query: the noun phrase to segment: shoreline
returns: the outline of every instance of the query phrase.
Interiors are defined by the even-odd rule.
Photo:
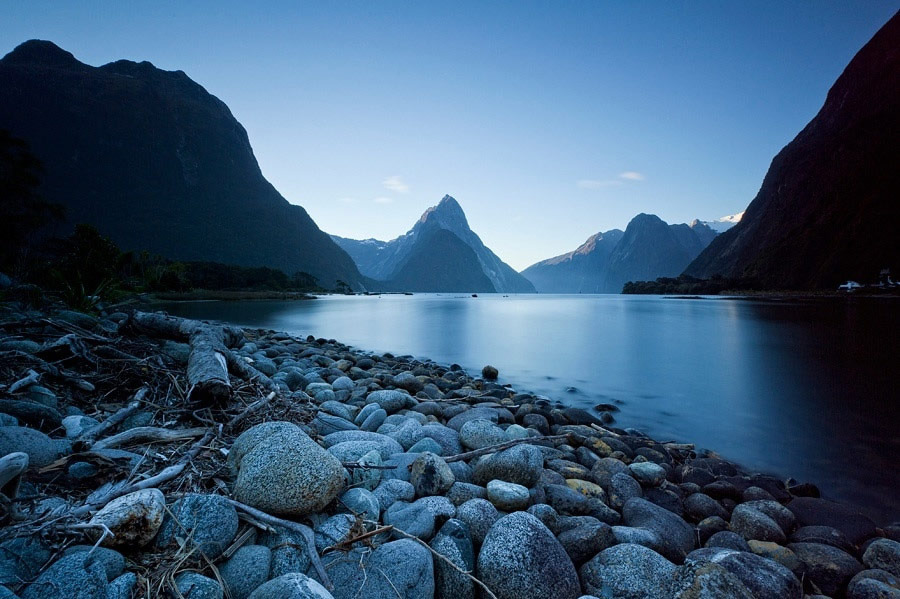
[[[48,415],[70,413],[65,428],[70,445],[61,458],[25,472],[24,483],[39,496],[65,496],[103,512],[103,492],[92,484],[95,473],[79,480],[72,470],[85,459],[71,452],[78,437],[69,426],[111,422],[136,398],[146,426],[169,431],[165,436],[208,433],[199,441],[140,440],[127,429],[103,440],[128,437],[120,446],[132,455],[165,452],[165,461],[138,467],[154,480],[172,464],[193,463],[194,471],[159,483],[157,494],[198,538],[223,532],[221,520],[204,523],[204,518],[234,512],[253,528],[261,513],[281,527],[300,520],[315,536],[315,552],[281,534],[261,533],[247,546],[270,555],[269,584],[291,575],[333,586],[334,598],[351,586],[376,596],[379,582],[366,578],[365,569],[341,565],[343,552],[386,570],[389,585],[407,581],[427,598],[451,577],[458,584],[487,584],[503,598],[514,588],[551,588],[567,599],[599,591],[612,564],[636,574],[648,558],[656,565],[636,578],[625,577],[629,593],[664,587],[675,593],[671,575],[677,569],[681,582],[713,592],[717,587],[696,569],[707,563],[734,588],[752,589],[758,576],[771,576],[780,596],[797,598],[807,582],[828,583],[809,569],[822,557],[803,546],[823,544],[808,527],[828,526],[848,542],[841,555],[861,565],[833,587],[832,596],[845,590],[870,557],[871,538],[900,535],[900,527],[879,527],[851,506],[818,499],[818,488],[808,484],[787,485],[777,477],[749,472],[713,453],[697,454],[691,444],[656,441],[638,431],[615,427],[611,410],[597,413],[526,393],[496,381],[498,372],[485,366],[481,378],[428,359],[372,353],[331,340],[140,313],[115,313],[101,319],[61,310],[38,318],[5,316],[3,352],[15,347],[18,372],[40,368],[45,356],[62,357],[68,375],[44,373],[45,392],[15,380],[6,388],[19,394],[1,406],[58,439],[59,425],[46,428]],[[187,573],[169,562],[165,516],[153,546],[128,550],[108,539],[105,544],[154,565],[145,574],[155,583],[183,580]],[[237,553],[217,557],[234,542],[235,530],[208,550],[226,574]],[[547,565],[539,571],[525,571],[504,553],[510,545]],[[200,341],[207,335],[219,340],[232,380],[223,388],[213,347]],[[423,548],[458,557],[457,567],[474,573],[475,579],[462,579]],[[758,561],[732,568],[725,559],[736,546]],[[192,563],[197,584],[218,584],[205,563]],[[57,336],[74,335],[82,345],[58,344],[45,334],[48,324]],[[119,480],[122,467],[100,462],[92,465]],[[96,377],[82,362],[91,355],[102,373],[118,375]],[[42,502],[23,502],[23,511],[37,518]],[[33,406],[48,393],[54,395],[58,408]],[[463,554],[451,552],[452,539],[469,539]],[[229,398],[225,403],[196,403],[216,397]],[[209,372],[195,367],[211,356]],[[404,557],[377,561],[399,550]],[[102,404],[92,403],[97,392],[106,398]],[[187,517],[202,505],[203,517]]]

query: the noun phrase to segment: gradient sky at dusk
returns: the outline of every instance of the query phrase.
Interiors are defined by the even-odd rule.
[[[484,242],[515,268],[573,249],[594,232],[624,226],[638,212],[654,213],[670,222],[710,219],[742,211],[756,193],[772,157],[816,114],[833,82],[853,56],[899,7],[896,1],[650,2],[205,2],[80,2],[0,0],[0,55],[29,38],[50,39],[88,64],[99,65],[121,58],[147,60],[164,69],[181,70],[225,102],[247,130],[263,173],[289,201],[303,205],[324,231],[349,237],[390,239],[405,232],[426,208],[448,193],[457,198]]]

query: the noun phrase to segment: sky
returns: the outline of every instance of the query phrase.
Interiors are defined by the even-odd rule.
[[[147,60],[165,70],[181,70],[225,102],[245,128],[263,173],[289,202],[302,205],[324,231],[346,237],[391,239],[408,231],[424,210],[448,194],[457,198],[483,242],[516,269],[571,250],[597,231],[622,228],[639,212],[653,213],[670,223],[712,219],[743,211],[757,192],[772,158],[819,111],[827,91],[853,56],[900,7],[898,0],[689,1],[404,2],[372,1],[175,2],[0,0],[0,55],[28,39],[50,39],[89,65],[101,65],[118,59]]]

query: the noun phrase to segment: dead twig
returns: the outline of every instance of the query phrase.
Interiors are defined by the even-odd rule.
[[[92,451],[117,447],[134,443],[143,443],[166,442],[194,438],[202,435],[207,432],[209,428],[171,429],[147,426],[149,427],[136,427],[96,442],[91,447]]]
[[[238,509],[269,525],[282,527],[301,534],[307,543],[306,549],[310,559],[323,585],[329,590],[333,590],[334,587],[328,576],[316,550],[315,543],[315,538],[312,530],[308,526],[292,521],[279,518],[262,511],[226,497],[226,501]]]

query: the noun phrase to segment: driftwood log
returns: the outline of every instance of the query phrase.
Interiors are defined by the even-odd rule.
[[[193,401],[222,403],[231,398],[232,389],[229,379],[229,371],[245,380],[253,380],[274,391],[275,387],[273,381],[229,350],[243,339],[243,332],[239,327],[211,324],[172,316],[161,313],[149,313],[136,311],[122,325],[123,332],[134,332],[158,338],[166,338],[189,343],[190,347],[187,369],[188,382],[190,386],[189,398]]]

